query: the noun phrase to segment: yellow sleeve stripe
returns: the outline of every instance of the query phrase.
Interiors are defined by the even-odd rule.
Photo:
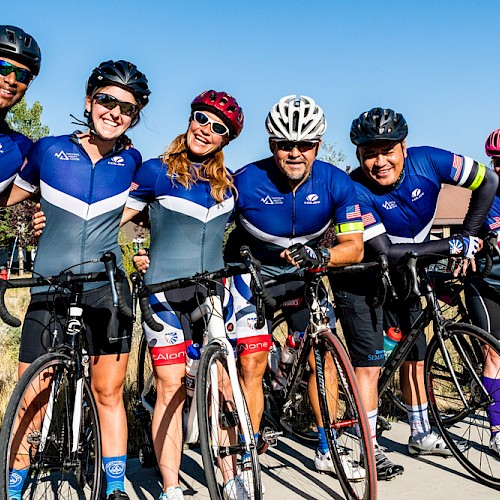
[[[362,233],[364,229],[363,223],[360,221],[358,222],[353,222],[337,224],[335,226],[335,230],[337,234],[342,234],[358,232]]]
[[[473,181],[469,187],[467,188],[471,190],[473,190],[472,191],[476,189],[481,185],[483,181],[485,176],[486,168],[484,164],[477,162],[478,167],[476,175]]]

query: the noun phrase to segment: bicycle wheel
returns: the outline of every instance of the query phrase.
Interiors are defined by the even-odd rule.
[[[372,499],[377,497],[377,477],[373,446],[367,417],[356,382],[354,371],[347,353],[340,340],[330,332],[320,332],[319,342],[314,348],[318,393],[323,423],[330,451],[335,467],[338,479],[347,498],[352,499]],[[347,480],[345,466],[352,467],[361,466],[364,470],[364,478],[356,482]]]
[[[317,444],[318,440],[317,426],[314,413],[311,406],[307,388],[310,370],[306,369],[300,386],[297,392],[295,393],[293,402],[282,412],[282,403],[279,399],[279,394],[272,399],[268,398],[271,405],[277,406],[276,411],[270,407],[272,417],[274,417],[274,421],[278,420],[282,429],[287,432],[295,436],[298,440],[304,444]],[[280,310],[275,316],[273,321],[272,332],[273,340],[278,343],[281,349],[285,342],[288,335],[288,327],[284,316]],[[268,380],[274,375],[270,372]],[[276,419],[277,411],[281,415]]]
[[[139,460],[142,467],[148,468],[157,466],[157,461],[153,445],[151,428],[152,418],[152,414],[156,401],[156,387],[151,358],[148,347],[146,338],[143,334],[139,344],[138,353],[137,376],[137,399],[136,416],[141,428],[139,442]]]
[[[74,378],[73,363],[69,357],[60,353],[50,353],[41,357],[29,366],[16,385],[7,408],[0,436],[0,498],[7,499],[9,467],[17,469],[29,469],[22,498],[42,500],[57,499],[93,500],[99,497],[101,482],[101,436],[96,405],[88,383],[84,379],[82,408],[75,408],[76,382]],[[72,435],[73,417],[76,410],[81,411],[78,445],[72,446]]]
[[[247,498],[258,500],[262,498],[261,489],[260,466],[250,418],[244,397],[240,390],[242,411],[238,411],[237,402],[240,395],[233,393],[225,350],[220,344],[214,342],[207,345],[203,352],[199,368],[196,389],[200,443],[202,457],[207,485],[212,499],[223,499],[223,488],[230,489],[236,495],[236,489],[246,490]],[[245,442],[244,434],[249,436],[250,442],[248,447]]]
[[[437,337],[433,337],[428,347],[425,361],[426,385],[430,406],[437,425],[444,439],[459,462],[474,476],[484,484],[500,490],[500,459],[489,449],[490,433],[490,425],[488,417],[488,407],[493,403],[493,398],[498,401],[500,396],[486,394],[480,381],[486,359],[494,354],[500,357],[500,342],[481,329],[468,324],[454,323],[446,326],[443,338],[446,353],[451,363],[451,369],[446,362]],[[500,369],[494,378],[500,377]],[[457,383],[452,379],[455,374]],[[456,446],[459,441],[462,446]]]

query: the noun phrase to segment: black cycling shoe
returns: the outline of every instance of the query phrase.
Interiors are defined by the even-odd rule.
[[[399,475],[403,474],[404,470],[403,466],[394,464],[391,460],[389,460],[378,446],[375,446],[375,453],[377,476],[377,480],[390,480],[394,478]]]
[[[124,492],[121,490],[115,490],[110,494],[108,495],[107,500],[130,500],[129,496]]]

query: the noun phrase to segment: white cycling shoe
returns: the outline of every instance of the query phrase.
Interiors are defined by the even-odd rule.
[[[409,454],[412,455],[434,455],[438,456],[449,457],[453,455],[450,449],[439,434],[432,432],[420,440],[416,440],[412,437],[409,438],[408,446]],[[465,442],[456,442],[456,444],[461,451],[466,451],[470,446]]]
[[[159,498],[159,500],[184,500],[184,497],[183,492],[181,488],[177,486],[172,486],[168,488],[167,488],[166,492],[162,493]]]
[[[340,456],[344,471],[348,480],[354,482],[363,480],[366,476],[365,469],[359,465],[356,464],[347,453],[340,454]],[[314,461],[315,467],[318,472],[329,473],[336,474],[335,468],[329,450],[326,454],[322,454],[319,450],[316,450]]]
[[[500,460],[500,432],[490,438],[489,448],[496,454],[497,458],[499,458]]]
[[[223,496],[224,500],[252,500],[248,493],[245,487],[244,483],[239,476],[234,477],[236,478],[231,479],[224,485],[223,492]]]

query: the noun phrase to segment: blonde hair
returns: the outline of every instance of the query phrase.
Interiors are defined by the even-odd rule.
[[[173,181],[175,173],[175,180],[188,189],[199,180],[208,181],[210,184],[210,192],[212,197],[218,202],[222,202],[225,198],[227,192],[232,190],[236,195],[236,189],[233,182],[233,177],[224,165],[224,153],[220,150],[210,156],[201,164],[203,168],[193,168],[193,164],[188,158],[188,152],[186,144],[186,132],[176,137],[168,147],[161,158],[162,162],[167,165],[169,175]]]

